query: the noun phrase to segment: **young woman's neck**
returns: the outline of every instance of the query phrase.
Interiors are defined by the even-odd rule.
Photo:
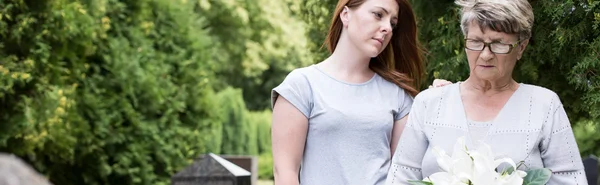
[[[366,56],[347,39],[344,39],[343,33],[338,42],[335,50],[330,57],[323,61],[323,65],[328,66],[328,68],[334,69],[338,72],[344,74],[361,74],[372,75],[373,72],[369,69],[369,64],[371,57]]]

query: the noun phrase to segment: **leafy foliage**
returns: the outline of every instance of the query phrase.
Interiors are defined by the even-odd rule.
[[[535,169],[529,170],[526,172],[527,174],[523,179],[523,184],[526,185],[543,185],[547,183],[550,178],[550,177],[552,174],[551,170],[546,168],[541,168],[539,169]]]
[[[217,55],[212,58],[220,65],[217,71],[217,77],[221,82],[218,88],[229,85],[239,88],[244,89],[243,94],[247,107],[251,110],[261,110],[269,108],[270,90],[281,82],[284,77],[294,68],[311,64],[310,52],[306,49],[309,41],[304,35],[307,25],[293,15],[297,13],[299,5],[296,1],[288,0],[284,1],[262,0],[244,0],[240,1],[228,0],[202,0],[197,11],[200,15],[206,16],[211,35],[215,36],[215,45],[219,47]]]
[[[598,133],[600,133],[600,128],[598,128],[599,124],[597,122],[589,121],[585,121],[579,123],[573,127],[574,133],[577,140],[578,146],[582,156],[586,157],[590,155],[594,155],[599,156],[600,154],[600,147],[596,144],[600,143],[600,137],[598,137]]]
[[[244,48],[227,47],[211,45],[225,38],[210,32],[215,29],[211,17],[202,13],[202,2],[158,0],[125,1],[109,0],[90,1],[84,0],[62,0],[38,2],[19,0],[0,1],[0,113],[0,150],[21,156],[31,163],[41,172],[47,175],[54,184],[168,184],[170,176],[187,165],[198,155],[209,152],[247,153],[270,152],[270,146],[259,146],[258,128],[265,129],[263,112],[252,123],[243,117],[248,114],[240,90],[226,89],[218,94],[214,90],[226,87],[214,71],[222,72],[225,66],[243,70],[243,63],[223,66],[218,51],[226,51],[233,56],[247,58],[257,50],[264,50],[270,61],[282,61],[289,55],[276,52],[286,51],[297,57],[304,55],[300,49],[287,51],[294,43],[280,47],[248,43],[242,37],[243,45],[259,47],[249,51]],[[236,136],[222,130],[234,130],[245,139],[234,144]],[[254,28],[267,27],[276,23],[266,22],[262,25],[256,23]],[[272,37],[281,38],[284,31],[274,33]],[[262,74],[241,73],[253,78]],[[299,60],[282,66],[288,67],[303,61]],[[247,63],[249,71],[258,65]],[[260,143],[269,143],[262,135]],[[237,131],[239,125],[249,129]],[[284,71],[289,70],[277,68],[272,71]],[[245,32],[238,28],[230,30]],[[249,146],[245,141],[253,141]]]
[[[323,44],[326,38],[327,34],[330,24],[332,15],[338,0],[304,0],[302,3],[302,7],[300,11],[302,19],[310,25],[308,28],[307,33],[308,37],[311,41],[309,44],[310,51],[314,53],[313,61],[319,62],[327,58],[329,54],[326,47]]]

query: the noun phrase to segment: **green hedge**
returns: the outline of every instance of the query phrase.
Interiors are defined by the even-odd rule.
[[[217,151],[220,146],[208,144],[218,133],[214,132],[221,122],[221,118],[214,110],[220,106],[212,89],[211,81],[215,64],[209,60],[212,56],[211,38],[203,28],[203,21],[185,1],[173,2],[169,0],[140,0],[135,2],[110,0],[82,1],[59,0],[55,1],[36,1],[9,0],[0,2],[0,102],[2,106],[0,110],[0,150],[13,153],[24,158],[49,177],[54,184],[168,184],[169,177],[195,157],[208,151]]]
[[[246,145],[249,141],[249,126],[245,122],[247,114],[242,96],[242,91],[238,89],[228,88],[219,93],[219,100],[221,103],[221,109],[220,113],[223,119],[222,126],[222,132],[221,130],[222,138],[221,151],[218,153],[231,154],[244,154],[246,151]],[[256,143],[255,141],[250,143]]]
[[[248,123],[257,127],[257,142],[259,155],[258,168],[258,172],[259,178],[264,179],[273,179],[273,163],[271,146],[271,125],[272,113],[269,109],[265,111],[257,112],[250,112],[249,116]]]
[[[224,38],[214,32],[225,28],[214,26],[222,23],[207,20],[236,7],[232,3],[217,1],[197,1],[145,0],[133,1],[99,0],[95,1],[71,0],[41,1],[7,0],[0,3],[0,123],[0,151],[12,153],[22,157],[56,184],[169,184],[169,178],[204,153],[270,155],[270,111],[247,111],[241,89],[227,87],[227,81],[221,79],[224,70],[240,67],[244,64],[224,65],[223,51],[244,61],[256,54],[232,45],[215,45]],[[253,50],[273,63],[287,57],[297,57],[306,51],[289,52],[286,47],[296,46],[292,43],[284,47],[274,46],[272,40],[255,46],[260,48],[267,47],[277,49],[272,51]],[[274,66],[266,65],[268,73],[253,72],[249,78],[256,76],[278,81],[294,66],[278,63]],[[209,14],[205,11],[211,2],[212,10],[220,8],[220,13]],[[281,29],[276,25],[262,24],[264,28]],[[245,25],[230,31],[247,32],[252,30],[242,29]],[[261,160],[261,165],[271,166],[268,160]],[[267,168],[260,173],[272,174],[272,170]],[[279,31],[274,37],[281,37],[286,31]],[[266,100],[252,100],[265,105]],[[265,10],[250,10],[256,14]],[[280,3],[271,6],[284,5]]]
[[[265,111],[257,112],[251,112],[250,115],[250,123],[256,124],[258,128],[257,131],[258,147],[259,153],[263,154],[264,153],[271,153],[271,131],[272,113],[269,109]]]
[[[599,124],[592,121],[586,121],[575,124],[573,128],[580,152],[583,157],[586,157],[590,155],[594,155],[600,157],[600,148],[597,143],[600,143],[600,136],[598,136],[600,132]]]
[[[250,111],[243,109],[244,103],[241,89],[228,88],[218,93],[219,100],[221,107],[219,112],[224,119],[222,123],[222,137],[217,137],[215,140],[222,138],[222,141],[220,153],[234,155],[238,154],[247,155],[255,155],[259,156],[258,162],[259,168],[258,167],[259,178],[264,179],[273,179],[271,145],[271,110],[257,111]]]
[[[270,153],[264,153],[259,156],[258,169],[259,180],[260,179],[268,179],[272,180],[274,179],[273,170],[273,161],[272,154]]]

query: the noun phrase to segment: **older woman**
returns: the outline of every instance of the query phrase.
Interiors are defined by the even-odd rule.
[[[548,184],[552,185],[587,184],[583,166],[575,139],[566,113],[557,94],[552,91],[542,87],[516,82],[512,77],[514,66],[522,56],[528,44],[534,19],[531,5],[525,0],[484,0],[468,1],[460,0],[455,2],[462,7],[461,27],[464,35],[465,49],[470,69],[470,75],[467,80],[440,88],[429,89],[419,94],[415,99],[407,123],[395,152],[387,179],[387,184],[407,184],[407,180],[420,180],[440,170],[432,149],[437,146],[448,152],[452,152],[452,147],[459,137],[465,137],[465,144],[470,149],[477,148],[480,140],[489,145],[496,157],[508,157],[517,162],[523,162],[519,169],[549,168],[553,172]]]

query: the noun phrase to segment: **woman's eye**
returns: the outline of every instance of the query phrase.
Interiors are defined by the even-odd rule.
[[[373,12],[374,15],[378,18],[382,18],[383,15],[382,14],[377,12]]]

